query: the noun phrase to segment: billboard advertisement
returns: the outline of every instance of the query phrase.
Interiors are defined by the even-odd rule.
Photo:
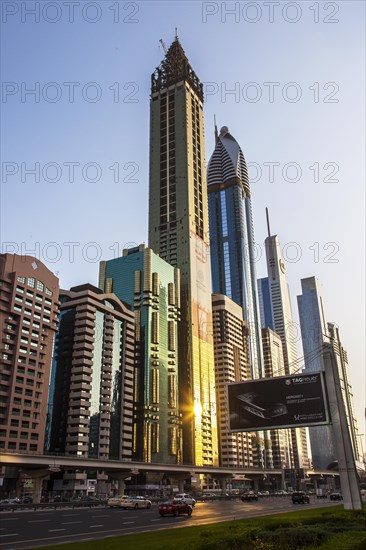
[[[229,426],[230,431],[254,431],[264,429],[276,429],[329,424],[329,415],[325,393],[324,372],[319,372],[306,373],[228,384]]]

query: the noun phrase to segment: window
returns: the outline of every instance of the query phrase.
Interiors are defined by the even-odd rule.
[[[50,296],[54,295],[53,294],[53,293],[50,289],[46,288],[46,294]]]
[[[37,281],[37,290],[42,291],[44,290],[44,285],[41,281]]]
[[[153,368],[151,372],[152,376],[152,402],[155,403],[159,403],[159,371],[157,368]]]
[[[19,277],[18,276],[17,281],[21,283],[25,283],[25,277]]]
[[[152,315],[152,337],[151,339],[152,343],[157,344],[159,343],[159,313],[157,312],[153,312]]]
[[[176,348],[175,343],[175,322],[173,321],[168,321],[168,349],[171,351],[175,351]]]
[[[27,283],[29,287],[34,288],[35,286],[35,279],[32,277],[28,277]]]

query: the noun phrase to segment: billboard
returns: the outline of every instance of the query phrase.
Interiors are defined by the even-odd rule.
[[[306,373],[233,383],[227,385],[229,414],[229,431],[254,431],[264,429],[272,429],[321,425],[330,423],[325,391],[324,372],[318,372]]]

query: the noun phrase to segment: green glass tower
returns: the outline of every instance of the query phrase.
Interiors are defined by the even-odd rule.
[[[152,75],[151,82],[149,234],[149,246],[170,264],[181,268],[181,319],[178,338],[179,390],[180,409],[183,417],[183,460],[185,464],[208,465],[218,465],[218,453],[212,315],[207,196],[204,137],[203,98],[202,85],[192,68],[179,41],[177,36],[159,66]]]
[[[134,378],[135,382],[133,432],[133,458],[147,462],[172,464],[181,463],[182,455],[181,421],[178,404],[177,337],[177,328],[180,298],[179,293],[179,269],[172,267],[143,244],[134,248],[124,250],[122,257],[113,260],[100,262],[100,270],[99,287],[103,290],[114,293],[119,298],[132,306],[135,316],[135,357]]]

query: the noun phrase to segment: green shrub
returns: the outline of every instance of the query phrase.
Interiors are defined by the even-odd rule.
[[[332,537],[328,539],[326,543],[320,546],[313,546],[307,550],[365,550],[366,546],[366,532],[361,532],[354,531],[350,532],[339,533]]]
[[[277,548],[286,549],[295,549],[314,545],[320,545],[326,540],[328,535],[324,530],[322,526],[316,525],[311,526],[301,526],[281,528],[274,531],[262,531],[259,535],[260,540],[271,542],[275,544]]]

